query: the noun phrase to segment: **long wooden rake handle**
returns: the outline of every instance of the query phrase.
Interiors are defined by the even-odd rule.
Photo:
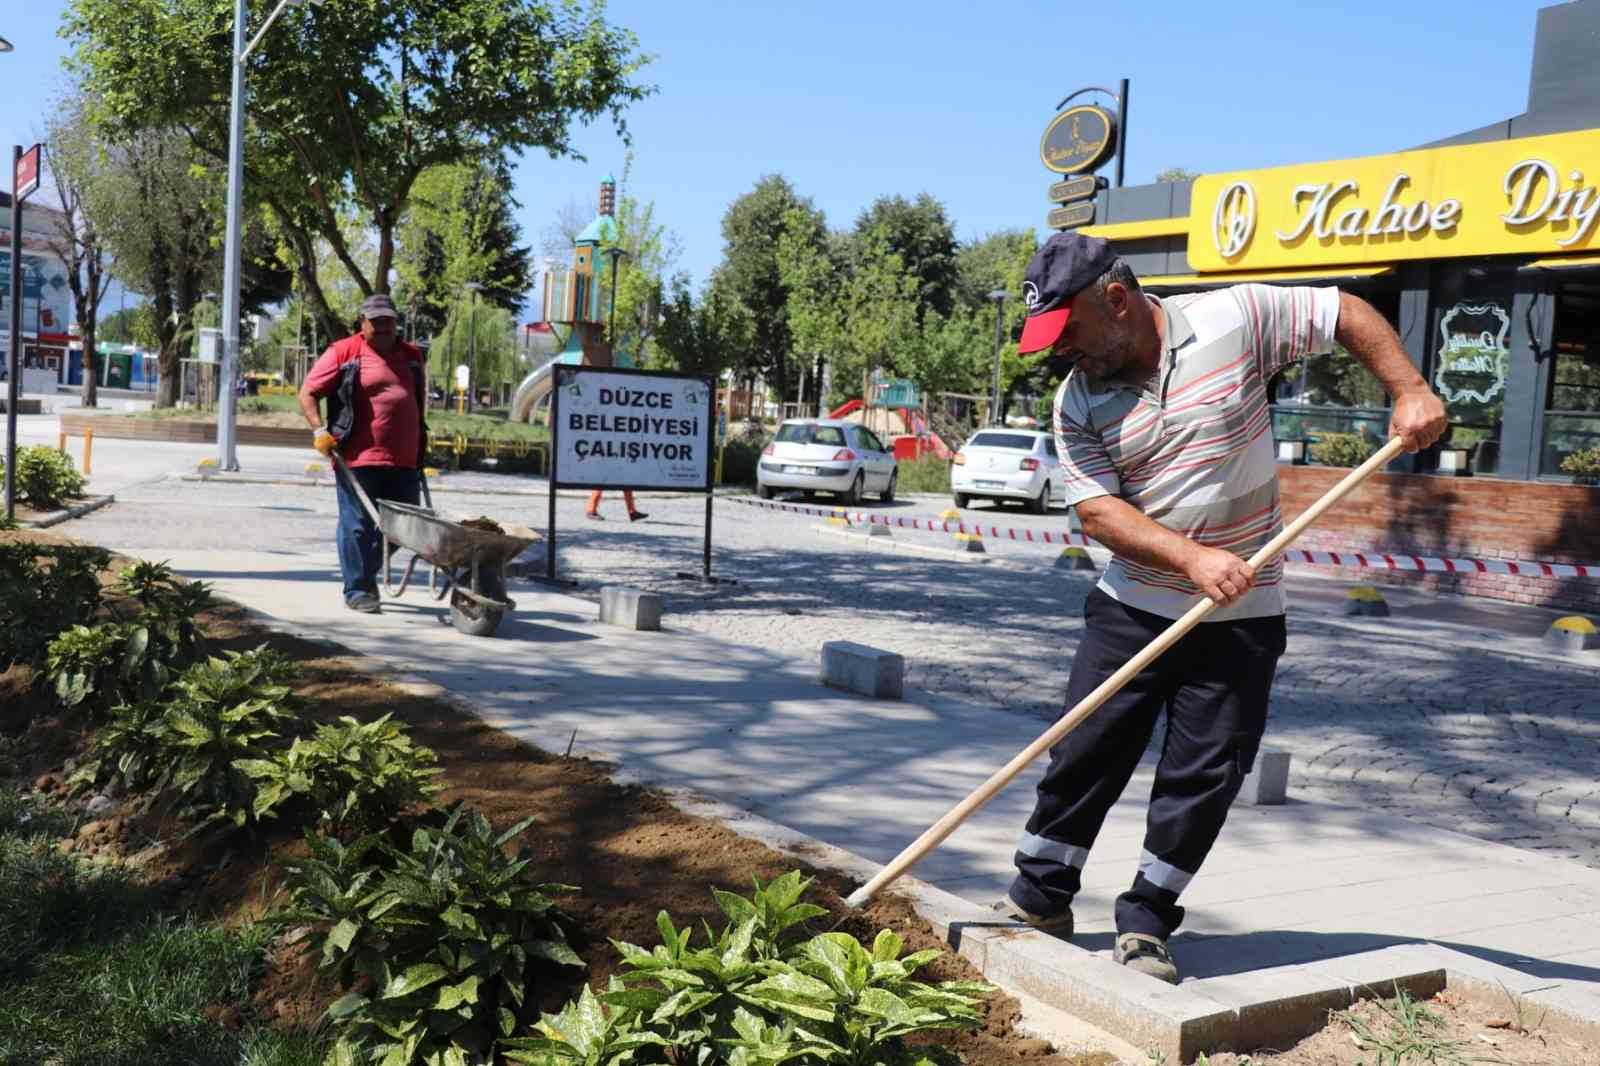
[[[945,840],[958,826],[986,803],[1030,763],[1075,728],[1093,712],[1217,607],[1216,602],[1206,596],[1021,752],[956,805],[846,900],[847,905],[859,908]],[[1247,562],[1255,570],[1279,556],[1309,525],[1402,451],[1403,442],[1397,436],[1317,500]]]

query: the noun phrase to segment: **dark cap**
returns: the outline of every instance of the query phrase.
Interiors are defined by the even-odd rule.
[[[1106,240],[1069,231],[1055,234],[1035,254],[1027,267],[1022,295],[1028,311],[1019,345],[1019,355],[1051,348],[1069,321],[1071,298],[1092,283],[1115,263],[1117,257]]]
[[[379,293],[366,297],[361,306],[361,316],[369,320],[382,317],[397,318],[397,312],[390,295]]]

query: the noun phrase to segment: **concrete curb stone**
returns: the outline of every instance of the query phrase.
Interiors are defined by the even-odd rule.
[[[115,501],[114,493],[96,497],[91,497],[81,504],[46,514],[40,518],[18,523],[21,528],[43,529],[51,527],[82,516],[106,506]]]

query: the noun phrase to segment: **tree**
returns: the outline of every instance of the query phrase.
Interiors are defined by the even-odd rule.
[[[561,207],[541,233],[540,249],[542,254],[563,262],[570,261],[577,237],[593,218],[593,209],[573,198]]]
[[[814,217],[820,227],[823,217],[808,199],[800,197],[786,179],[776,173],[760,178],[753,190],[734,200],[723,217],[724,254],[714,282],[741,306],[751,325],[749,356],[754,368],[768,377],[781,399],[788,396],[793,344],[787,317],[788,292],[779,269],[777,251],[790,209],[795,207]]]
[[[1160,183],[1178,183],[1190,181],[1200,176],[1198,172],[1191,171],[1181,167],[1170,167],[1155,174],[1154,181]]]
[[[786,309],[795,353],[808,357],[814,366],[824,360],[833,363],[844,347],[846,316],[842,295],[842,284],[846,276],[844,265],[840,260],[841,245],[830,238],[819,215],[796,206],[785,212],[777,249],[780,280],[788,292]],[[815,395],[823,401],[821,382],[815,382]]]
[[[520,309],[524,293],[531,287],[531,250],[520,242],[523,233],[513,214],[518,205],[512,196],[510,179],[504,168],[482,161],[433,167],[418,177],[406,215],[399,228],[395,266],[400,282],[396,292],[407,315],[420,314],[432,321],[443,321],[446,309],[467,283],[481,284],[480,301],[513,312]]]
[[[318,8],[294,7],[267,34],[249,60],[250,122],[246,151],[248,195],[267,207],[295,256],[299,287],[331,336],[340,326],[323,296],[313,237],[323,238],[362,294],[389,291],[397,231],[419,176],[431,167],[480,158],[503,161],[518,152],[538,147],[553,156],[572,155],[571,128],[607,113],[625,138],[623,110],[652,91],[631,79],[647,59],[637,54],[634,35],[606,24],[601,9],[547,0],[351,0]],[[213,160],[226,158],[232,5],[211,0],[69,0],[61,32],[74,46],[73,64],[103,104],[105,122],[128,132],[171,125],[181,127]],[[357,261],[346,241],[342,217],[352,207],[373,235],[377,253],[370,269]]]
[[[616,281],[614,318],[617,336],[610,339],[614,349],[632,354],[640,366],[648,365],[648,346],[659,328],[665,279],[680,254],[680,245],[676,237],[655,220],[654,201],[644,202],[628,193],[633,157],[630,151],[625,157],[622,180],[618,187],[615,213],[616,241],[600,246],[598,261],[611,265],[607,254],[612,247],[621,248],[625,254],[619,263]],[[613,316],[607,312],[608,327]]]
[[[916,280],[917,319],[920,326],[929,315],[948,315],[954,306],[958,274],[956,256],[957,243],[953,229],[942,204],[927,193],[921,193],[911,202],[899,196],[880,197],[857,218],[854,232],[860,237],[876,230],[888,249],[898,256],[903,266]]]
[[[128,344],[143,348],[158,348],[160,341],[151,303],[143,303],[111,313],[97,324],[97,337],[108,343]]]
[[[657,337],[657,349],[674,369],[721,380],[724,374],[736,369],[740,354],[748,348],[753,334],[752,325],[741,304],[713,281],[698,301],[693,298],[686,275],[679,274],[672,279],[669,298],[662,305],[662,320]]]
[[[97,198],[101,159],[85,111],[82,97],[62,96],[47,124],[48,166],[61,212],[51,215],[53,232],[46,239],[51,250],[67,267],[66,274],[82,342],[82,407],[96,408],[98,381],[97,320],[109,266],[97,225],[100,209]]]

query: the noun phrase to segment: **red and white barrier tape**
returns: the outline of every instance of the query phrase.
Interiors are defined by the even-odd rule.
[[[1441,558],[1371,552],[1337,552],[1289,548],[1283,555],[1285,561],[1322,565],[1401,571],[1467,574],[1496,574],[1529,577],[1600,579],[1600,564],[1570,564],[1467,558]],[[832,518],[841,516],[853,525],[874,525],[949,533],[968,533],[982,537],[1017,542],[1102,547],[1082,534],[1002,527],[962,521],[893,516],[834,508],[821,508],[734,496],[728,500],[761,509]]]

